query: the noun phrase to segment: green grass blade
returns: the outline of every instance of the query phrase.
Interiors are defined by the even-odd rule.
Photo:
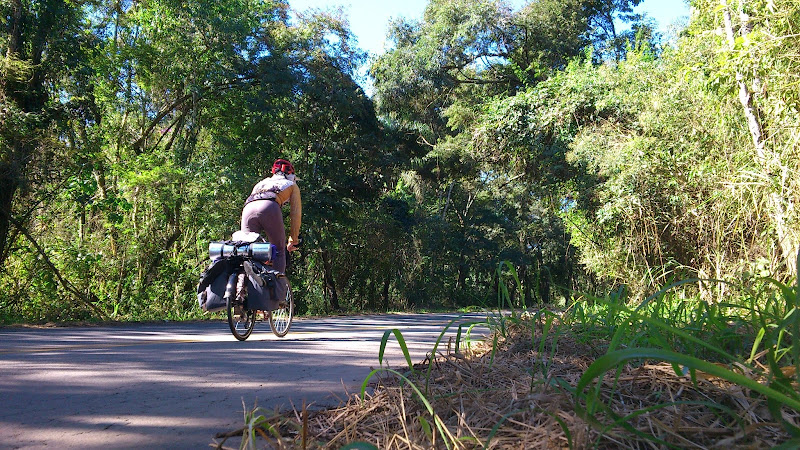
[[[766,333],[766,329],[763,327],[761,327],[758,332],[751,348],[750,356],[747,362],[751,363],[755,360],[758,349]]]
[[[482,325],[488,328],[490,327],[488,321],[473,321],[469,322],[466,322],[459,324],[456,336],[455,348],[454,350],[456,354],[458,354],[461,340],[462,331],[464,327],[467,327],[467,330],[465,334],[465,340],[468,340],[474,327],[478,325]]]
[[[686,340],[697,344],[719,355],[725,359],[732,361],[738,361],[740,359],[720,348],[715,346],[708,342],[695,336],[690,333],[675,327],[669,325],[659,320],[639,314],[639,313],[635,311],[631,313],[631,319],[638,319],[681,337]]]
[[[783,405],[779,401],[772,399],[768,399],[767,404],[768,409],[773,417],[776,421],[780,422],[784,429],[794,438],[800,438],[800,428],[791,423],[784,418],[781,409]]]
[[[517,414],[526,411],[524,410],[516,410],[509,412],[502,416],[500,420],[494,425],[487,436],[486,441],[483,446],[483,449],[488,449],[491,442],[495,435],[499,430],[502,424],[510,417]]]
[[[426,372],[425,383],[425,392],[428,392],[429,383],[431,372],[433,365],[433,361],[436,357],[436,353],[441,342],[448,329],[458,320],[459,320],[465,315],[460,313],[460,315],[449,321],[439,335],[435,343],[431,353],[431,359],[430,363]]]
[[[378,357],[379,361],[379,365],[383,366],[383,360],[385,351],[390,335],[393,333],[399,344],[408,365],[410,372],[414,371],[413,365],[407,345],[402,334],[398,328],[385,331],[381,340]]]
[[[503,305],[506,302],[511,312],[512,316],[515,316],[515,312],[508,289],[502,278],[503,272],[503,266],[505,265],[513,270],[513,267],[509,261],[500,261],[496,271],[496,275],[498,278],[498,313],[502,315]]]
[[[426,435],[432,442],[433,438],[433,435],[432,430],[430,424],[423,416],[419,416],[418,418],[421,426]]]
[[[637,410],[625,416],[619,418],[599,431],[601,435],[617,426],[621,426],[622,424],[630,421],[630,420],[639,416],[670,407],[684,405],[700,405],[708,407],[710,409],[717,409],[723,411],[731,418],[736,421],[738,426],[744,431],[746,425],[743,419],[733,410],[718,403],[711,402],[689,401],[677,401],[654,405],[649,407]],[[659,439],[658,443],[662,445],[666,443]]]
[[[620,350],[609,353],[599,358],[589,366],[579,381],[576,389],[577,395],[582,396],[585,389],[592,380],[603,376],[606,372],[631,359],[653,359],[678,364],[713,375],[762,394],[768,399],[778,401],[795,410],[800,412],[800,400],[791,397],[740,374],[703,360],[690,356],[677,353],[671,351],[651,348],[633,348]]]
[[[433,419],[436,427],[442,437],[443,441],[449,450],[451,446],[448,437],[451,436],[449,432],[445,432],[446,427],[443,422],[436,414],[431,404],[416,385],[404,375],[394,370],[386,368],[373,369],[362,383],[361,392],[361,396],[362,402],[365,398],[366,388],[370,379],[379,372],[388,372],[394,374],[404,381],[411,387],[425,407],[426,409]]]
[[[359,442],[353,442],[346,445],[340,448],[340,450],[379,450],[379,448],[372,444],[365,442],[357,441]]]

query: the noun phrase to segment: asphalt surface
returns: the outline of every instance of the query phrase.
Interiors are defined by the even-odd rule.
[[[268,410],[300,410],[304,402],[312,409],[336,407],[351,394],[359,392],[362,383],[372,369],[380,367],[377,356],[384,331],[397,327],[402,333],[415,364],[432,351],[436,339],[452,319],[459,323],[486,318],[486,314],[463,314],[383,315],[297,320],[285,338],[275,338],[266,322],[259,322],[248,341],[236,341],[223,321],[51,328],[0,328],[0,448],[161,449],[208,449],[216,433],[235,430],[244,425],[243,413],[257,405]],[[402,370],[407,364],[393,335],[385,354],[384,366]],[[456,337],[456,325],[447,331],[438,351],[444,352],[448,339]]]

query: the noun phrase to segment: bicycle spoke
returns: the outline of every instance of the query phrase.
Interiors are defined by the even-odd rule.
[[[228,314],[228,322],[232,333],[237,340],[244,341],[249,337],[253,330],[255,323],[255,311],[243,309],[243,303],[240,298],[234,301],[228,301],[228,306],[227,310]]]
[[[294,305],[293,300],[293,296],[291,290],[291,286],[287,291],[286,300],[281,303],[281,307],[275,310],[269,311],[269,322],[274,334],[279,337],[284,337],[288,332],[292,322]]]

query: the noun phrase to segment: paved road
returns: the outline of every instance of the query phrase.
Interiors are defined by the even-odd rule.
[[[285,409],[300,408],[304,400],[314,408],[336,407],[348,392],[355,393],[371,369],[378,366],[377,357],[381,338],[386,329],[401,329],[415,363],[422,361],[447,323],[460,315],[452,314],[388,315],[296,320],[286,338],[272,336],[266,323],[258,323],[252,336],[245,342],[236,341],[223,321],[57,328],[0,328],[0,448],[41,448],[122,449],[131,448],[188,449],[207,448],[216,432],[234,430],[243,425],[243,405]],[[394,338],[387,348],[387,363],[394,368],[402,368],[406,363]],[[472,314],[459,317],[458,322],[480,319],[486,315]],[[455,336],[455,327],[446,336]]]

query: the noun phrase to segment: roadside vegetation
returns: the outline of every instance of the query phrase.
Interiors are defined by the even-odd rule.
[[[730,302],[714,303],[676,293],[677,286],[668,286],[636,306],[627,305],[618,294],[597,298],[578,296],[566,310],[514,307],[503,294],[497,310],[487,312],[486,322],[471,322],[455,319],[444,331],[424,362],[399,368],[384,367],[382,355],[394,340],[408,356],[402,333],[387,330],[377,359],[382,364],[365,379],[361,392],[352,393],[345,405],[326,411],[267,411],[257,408],[245,413],[245,428],[217,436],[218,447],[225,448],[226,437],[241,437],[241,448],[461,449],[486,448],[506,449],[663,448],[796,448],[800,443],[800,374],[798,367],[800,312],[797,285],[787,286],[771,280],[761,280],[749,286],[737,286]],[[470,338],[476,327],[491,329],[491,338],[477,342]],[[704,281],[686,280],[695,285]]]

